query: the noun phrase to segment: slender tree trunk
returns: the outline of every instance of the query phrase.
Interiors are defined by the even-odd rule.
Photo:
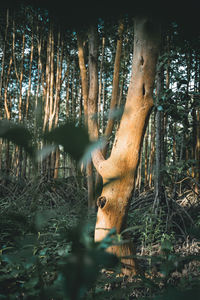
[[[153,116],[153,122],[151,119],[151,140],[150,144],[151,149],[149,161],[149,174],[148,179],[150,189],[151,188],[153,184],[153,174],[154,166],[155,150],[155,126],[152,125],[155,124],[155,113]]]
[[[5,75],[4,74],[5,59],[6,55],[6,51],[7,37],[9,22],[9,10],[7,7],[6,16],[6,22],[5,33],[4,40],[3,51],[1,64],[1,68],[0,85],[0,101],[3,102],[2,92],[3,80]],[[7,99],[7,90],[6,92],[6,96],[4,91],[4,105],[6,112],[7,117],[11,117],[10,116],[9,110],[7,104],[7,100],[5,100],[5,95]],[[3,142],[1,138],[0,143],[0,171],[2,168],[2,156]],[[3,117],[3,112],[0,112],[0,119],[4,118]],[[10,66],[12,62],[10,62],[9,66]],[[11,59],[12,61],[12,57],[11,55]],[[5,88],[6,90],[6,87]]]
[[[99,133],[97,121],[97,118],[94,117],[97,116],[97,110],[98,88],[98,53],[97,32],[97,28],[95,25],[91,25],[89,29],[89,81],[88,102],[88,128],[90,137],[92,137],[96,139],[98,139]],[[95,208],[94,187],[93,182],[91,182],[92,186],[91,188],[93,193],[92,205],[91,208]],[[92,170],[90,170],[90,176],[92,176]]]
[[[19,122],[21,122],[23,117],[22,104],[22,84],[24,73],[24,57],[25,41],[25,34],[23,34],[22,41],[22,47],[21,64],[20,70],[19,85],[19,101],[18,105],[19,115]]]
[[[144,173],[145,177],[145,185],[144,183],[145,189],[148,189],[148,156],[149,158],[148,152],[148,148],[149,132],[149,126],[148,126],[144,139],[144,155],[145,169],[144,171],[145,175]]]
[[[51,116],[52,121],[52,125],[54,120],[54,126],[57,127],[58,123],[60,107],[60,96],[62,81],[62,72],[63,52],[63,41],[61,44],[61,34],[59,31],[58,35],[57,52],[56,58],[57,57],[56,75],[55,90],[55,97],[53,105],[52,115]],[[58,148],[55,153],[53,153],[51,158],[52,162],[52,169],[53,177],[54,179],[58,178],[58,172],[60,157],[60,152]]]
[[[26,119],[28,118],[29,104],[30,95],[31,89],[31,81],[32,65],[33,59],[34,43],[34,30],[32,29],[31,45],[30,61],[29,64],[29,76],[28,89],[27,93],[26,106]]]
[[[87,127],[88,121],[87,122],[88,108],[88,76],[85,62],[84,55],[83,36],[78,31],[77,35],[78,51],[79,62],[79,66],[81,75],[81,81],[82,93],[84,104],[84,109],[85,123]]]
[[[69,81],[69,77],[66,84],[66,116],[68,120],[69,118],[70,113],[69,110],[69,84],[70,86]]]
[[[138,160],[140,160],[138,165],[137,172],[137,176],[135,182],[135,190],[137,190],[140,195],[141,190],[142,176],[142,150],[140,154],[140,159]]]
[[[45,91],[45,95],[44,112],[43,130],[44,131],[46,130],[49,117],[49,107],[50,89],[50,74],[51,56],[51,35],[49,31],[49,34],[47,46],[47,50],[46,67],[46,74]]]
[[[42,41],[41,37],[39,36],[38,37],[38,42],[37,46],[38,52],[38,56],[37,73],[37,82],[36,95],[35,106],[37,109],[38,105],[38,99],[40,92],[41,81],[42,65],[41,55]],[[38,35],[39,35],[39,28],[37,25],[37,29]],[[45,94],[44,97],[45,99]]]
[[[11,118],[11,109],[9,108],[8,99],[8,88],[10,77],[11,69],[13,60],[12,57],[12,53],[9,61],[9,65],[7,73],[7,77],[5,82],[4,91],[4,99],[5,117],[8,120],[12,119]],[[6,171],[6,175],[8,176],[10,171],[10,143],[8,140],[6,143],[5,167]],[[8,180],[5,180],[5,185],[7,181]]]
[[[82,93],[84,104],[84,110],[85,124],[87,128],[88,126],[88,95],[89,91],[88,84],[88,77],[84,56],[83,37],[79,32],[77,35],[78,48],[79,66],[81,75],[81,79]],[[86,169],[87,178],[88,198],[88,209],[92,209],[95,207],[94,198],[93,176],[93,168],[92,161],[87,164]]]
[[[134,51],[133,55],[132,72],[125,108],[115,139],[111,153],[109,158],[105,160],[100,149],[95,150],[92,157],[95,166],[97,170],[103,178],[103,188],[101,196],[97,200],[98,209],[95,233],[95,240],[99,241],[103,239],[111,228],[116,228],[118,235],[125,229],[127,214],[134,186],[136,173],[139,160],[141,147],[144,133],[150,112],[153,105],[153,89],[157,59],[159,50],[160,36],[160,32],[159,25],[150,18],[136,17],[135,22]],[[113,246],[108,250],[122,257],[134,254],[133,246],[131,242],[117,246]],[[121,259],[124,266],[124,272],[128,274],[135,274],[137,270],[136,261],[131,257]],[[95,119],[89,123],[89,129],[90,135],[92,140],[97,139]]]
[[[154,205],[153,205],[155,213],[159,212],[158,211],[159,206],[164,199],[163,175],[163,160],[164,138],[164,117],[163,110],[162,106],[159,105],[160,98],[163,92],[164,82],[164,71],[162,66],[158,71],[157,76],[157,103],[156,118],[155,116],[156,122],[156,150],[155,154],[156,156],[155,177],[155,194]]]
[[[2,87],[3,83],[4,71],[5,60],[6,52],[7,36],[9,23],[9,9],[7,9],[6,18],[6,24],[5,33],[4,42],[2,58],[1,65],[1,70],[0,85],[0,99],[2,96]]]
[[[75,123],[76,119],[75,108],[76,102],[75,87],[76,89],[75,82],[75,57],[74,57],[72,65],[73,65],[72,72],[71,90],[71,118]]]
[[[53,112],[54,100],[54,91],[53,93],[54,87],[54,37],[52,25],[51,23],[50,32],[50,39],[49,44],[50,42],[50,67],[49,65],[50,71],[50,84],[49,88],[50,90],[49,95],[50,93],[49,102],[49,131],[51,131],[53,124],[53,120],[54,116]]]
[[[115,59],[113,76],[112,93],[112,94],[109,113],[108,120],[104,135],[107,140],[105,147],[102,150],[102,155],[106,158],[109,143],[108,141],[110,136],[111,136],[114,125],[114,119],[112,116],[113,112],[117,106],[119,89],[119,81],[120,67],[122,48],[122,40],[123,42],[122,36],[124,28],[124,25],[122,20],[120,20],[119,24],[118,33],[118,37],[116,49]],[[102,180],[100,175],[101,174],[97,173],[95,185],[96,195],[99,196],[99,194],[100,188],[102,184]]]
[[[196,168],[196,175],[195,177],[196,181],[195,188],[195,192],[198,194],[200,194],[200,110],[198,107],[196,114],[196,119],[197,123],[196,128],[196,145],[195,150]]]
[[[58,178],[59,170],[60,153],[59,148],[58,148],[54,154],[54,179],[57,179]]]
[[[195,164],[193,165],[192,172],[192,177],[194,178],[195,182],[194,190],[197,195],[200,194],[200,110],[198,106],[198,95],[196,99],[195,94],[193,97],[193,107],[192,111],[193,121],[193,133],[192,131],[193,139],[193,147],[192,152],[193,156],[191,157],[195,160]],[[200,84],[199,79],[199,75],[200,61],[198,60],[198,56],[196,53],[195,57],[196,61],[195,66],[195,76],[194,89],[195,93],[199,93],[199,88]]]
[[[114,120],[112,116],[113,110],[116,108],[117,104],[119,89],[119,79],[120,65],[122,49],[122,34],[124,29],[124,25],[122,20],[120,20],[118,31],[118,37],[116,51],[114,67],[113,80],[112,91],[112,95],[111,99],[110,108],[109,112],[108,121],[105,132],[105,137],[108,139],[110,136],[112,132],[114,124]],[[106,145],[102,151],[103,156],[106,158],[106,154],[108,145],[106,142]]]
[[[7,76],[4,89],[4,102],[5,114],[7,119],[10,120],[11,116],[11,112],[9,108],[8,101],[8,88],[10,76],[13,59],[12,56],[10,58],[9,65],[7,73]]]
[[[100,129],[101,115],[101,104],[102,88],[102,82],[103,66],[104,57],[105,47],[105,37],[103,37],[102,40],[102,46],[101,61],[100,68],[99,85],[98,102],[98,126]]]

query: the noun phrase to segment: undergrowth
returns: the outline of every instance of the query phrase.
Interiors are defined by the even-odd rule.
[[[191,205],[181,205],[183,198],[175,202],[168,196],[167,203],[162,206],[156,215],[153,211],[153,194],[150,190],[133,199],[130,209],[128,221],[128,229],[126,230],[136,247],[136,255],[143,272],[136,277],[130,278],[121,275],[120,263],[117,258],[105,251],[113,242],[114,228],[101,243],[94,243],[93,239],[95,220],[95,214],[89,214],[87,208],[87,196],[86,189],[79,184],[76,178],[71,177],[64,180],[47,181],[43,178],[37,178],[31,181],[17,181],[12,178],[9,182],[1,184],[0,206],[1,210],[0,215],[0,299],[51,299],[55,300],[64,299],[74,300],[83,299],[156,299],[160,300],[171,299],[198,299],[200,292],[199,282],[200,268],[200,259],[199,252],[200,246],[199,231],[200,223],[196,205],[194,214]]]

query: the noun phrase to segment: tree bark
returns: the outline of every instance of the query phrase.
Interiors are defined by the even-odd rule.
[[[105,132],[105,137],[108,139],[110,136],[112,132],[114,124],[114,120],[112,116],[113,111],[116,107],[118,98],[119,86],[119,81],[120,65],[122,49],[122,34],[124,29],[124,25],[122,20],[120,20],[119,24],[118,33],[118,37],[116,51],[114,67],[113,79],[112,94],[110,106],[109,116],[108,117],[108,121]],[[107,148],[108,148],[108,144],[106,142],[106,145],[102,151],[104,157],[106,158]]]
[[[21,65],[20,69],[21,69],[19,80],[19,101],[18,105],[19,115],[19,122],[21,122],[23,117],[22,104],[22,84],[24,73],[24,58],[25,42],[25,34],[23,34],[22,41],[22,50],[21,61]]]
[[[151,119],[151,139],[150,146],[151,144],[150,149],[151,147],[149,162],[149,177],[148,175],[149,188],[153,187],[152,186],[153,176],[153,169],[155,154],[155,126],[152,126],[152,123],[154,122],[155,125],[155,115],[154,113],[153,121]]]
[[[112,114],[116,107],[117,106],[119,89],[119,83],[120,67],[122,48],[122,40],[123,42],[122,36],[124,28],[124,25],[122,20],[120,20],[118,30],[118,37],[116,49],[115,59],[114,66],[113,79],[112,90],[112,94],[109,113],[108,120],[104,135],[107,141],[103,149],[102,150],[102,154],[106,159],[106,156],[108,148],[109,143],[108,142],[109,137],[111,136],[114,125],[114,119],[112,116]],[[100,189],[99,187],[100,187],[102,182],[101,177],[99,173],[97,173],[96,179],[96,183],[95,183],[97,194]]]
[[[85,122],[86,126],[87,126],[88,104],[88,78],[86,66],[84,57],[84,53],[83,38],[81,34],[78,31],[77,36],[78,51],[79,65],[81,77],[81,81],[82,93],[84,104],[84,110]]]
[[[102,50],[101,57],[100,70],[99,81],[99,85],[98,102],[98,126],[100,129],[101,117],[101,104],[102,88],[102,79],[103,69],[103,65],[105,49],[105,37],[103,37],[102,40]]]
[[[43,130],[44,131],[46,130],[49,117],[49,107],[50,89],[50,74],[51,56],[51,34],[49,30],[49,33],[47,45],[46,64],[46,80],[44,92],[45,97],[44,110]]]
[[[28,89],[27,93],[26,106],[26,119],[28,119],[29,106],[29,102],[31,90],[31,79],[32,67],[33,59],[34,43],[34,28],[32,28],[31,45],[30,61],[29,64],[29,74]]]
[[[148,156],[149,158],[148,152],[149,136],[149,128],[148,126],[144,139],[144,162],[145,166],[144,166],[145,168],[144,173],[145,177],[145,181],[144,185],[145,189],[148,189]]]
[[[7,73],[7,76],[4,89],[4,104],[5,112],[5,116],[9,121],[11,117],[11,112],[9,108],[8,99],[8,88],[10,77],[11,69],[13,61],[12,56],[11,56],[9,61],[9,65]]]
[[[84,54],[83,35],[79,32],[77,32],[77,39],[78,51],[79,65],[81,77],[81,84],[84,107],[84,112],[85,126],[88,127],[88,77],[87,70],[85,62]],[[89,162],[86,167],[87,182],[88,196],[88,209],[92,209],[90,208],[94,206],[94,196],[93,185],[92,166],[92,162]]]
[[[156,130],[155,134],[156,134],[155,138],[156,144],[156,150],[155,154],[156,158],[155,171],[155,192],[154,205],[153,205],[155,213],[157,213],[159,206],[164,199],[163,178],[163,173],[162,169],[164,165],[163,155],[164,149],[164,115],[162,110],[162,106],[159,105],[160,98],[163,92],[164,84],[164,71],[163,67],[160,67],[157,74],[157,87],[156,85],[157,92],[156,103],[157,101],[157,106],[155,119],[156,123]]]
[[[197,108],[196,117],[197,122],[196,131],[196,145],[195,150],[196,168],[196,177],[195,192],[198,194],[200,194],[200,110],[198,109]]]
[[[0,86],[0,97],[2,97],[2,88],[3,84],[4,72],[5,59],[6,55],[6,51],[7,37],[9,22],[9,9],[7,9],[6,16],[6,22],[5,35],[4,39],[3,52],[2,54],[1,69]],[[2,119],[2,114],[1,117]]]
[[[112,150],[109,158],[105,161],[100,149],[93,152],[93,162],[97,170],[103,178],[103,188],[101,196],[97,200],[98,209],[95,233],[95,241],[99,241],[103,239],[111,228],[115,228],[119,235],[125,227],[127,214],[135,181],[136,172],[139,160],[142,141],[149,115],[153,105],[153,88],[157,58],[159,50],[160,36],[160,30],[158,24],[150,18],[138,17],[135,20],[134,52],[133,55],[132,72],[125,108],[114,142]],[[108,251],[115,253],[119,256],[128,256],[134,254],[132,242],[124,244],[110,247]],[[125,266],[124,273],[133,274],[137,273],[137,267],[134,259],[131,257],[128,259],[122,259],[122,262]],[[90,123],[89,133],[95,133],[94,123]]]

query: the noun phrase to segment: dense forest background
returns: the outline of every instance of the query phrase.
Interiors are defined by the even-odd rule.
[[[101,265],[110,266],[116,263],[112,256],[108,257],[103,250],[110,244],[110,239],[104,241],[97,247],[92,241],[95,214],[93,210],[88,212],[88,175],[87,170],[80,168],[79,160],[85,150],[85,141],[81,136],[87,136],[84,126],[85,122],[85,104],[83,100],[78,54],[78,46],[77,35],[81,36],[84,45],[86,66],[88,62],[88,45],[87,26],[78,30],[71,28],[65,29],[46,9],[21,6],[19,10],[2,9],[0,13],[0,185],[1,224],[0,293],[1,299],[83,299],[83,295],[88,299],[132,299],[146,297],[153,299],[167,299],[169,295],[177,293],[177,299],[184,299],[182,295],[192,295],[196,300],[199,290],[199,237],[200,219],[199,210],[200,186],[200,36],[185,36],[180,25],[174,21],[163,26],[162,45],[157,70],[153,108],[144,138],[134,193],[129,215],[129,231],[135,243],[144,268],[151,275],[137,279],[128,280],[117,278],[111,273],[102,272],[95,287],[94,281]],[[132,19],[125,15],[119,20],[98,18],[98,55],[99,77],[98,110],[96,117],[99,127],[99,135],[103,138],[109,118],[115,121],[109,141],[110,150],[122,114],[130,79],[134,31]],[[115,59],[119,40],[121,41],[121,47],[116,104],[112,107]],[[95,202],[95,181],[96,175],[94,167],[92,172],[93,198]],[[157,293],[164,290],[164,294],[158,298],[153,298]],[[119,37],[119,27],[123,22],[123,30]],[[73,140],[76,133],[78,137],[78,142]]]

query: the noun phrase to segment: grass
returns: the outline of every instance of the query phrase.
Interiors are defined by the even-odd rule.
[[[200,261],[199,218],[196,205],[192,210],[193,204],[181,199],[173,201],[168,192],[168,203],[161,208],[159,214],[154,215],[152,210],[153,198],[153,193],[149,191],[141,194],[133,200],[130,209],[128,223],[130,236],[137,247],[137,256],[144,270],[145,276],[130,278],[120,276],[120,267],[112,256],[107,256],[103,250],[111,241],[110,237],[100,245],[96,245],[93,241],[95,215],[88,216],[87,203],[87,192],[85,188],[80,186],[74,176],[63,180],[45,182],[44,178],[38,178],[32,181],[17,181],[11,178],[7,185],[1,183],[0,208],[0,228],[1,232],[0,245],[1,250],[0,263],[0,299],[89,299],[170,299],[184,299],[183,292],[191,299],[197,299],[196,294],[199,290]],[[112,272],[104,271],[111,267]]]

